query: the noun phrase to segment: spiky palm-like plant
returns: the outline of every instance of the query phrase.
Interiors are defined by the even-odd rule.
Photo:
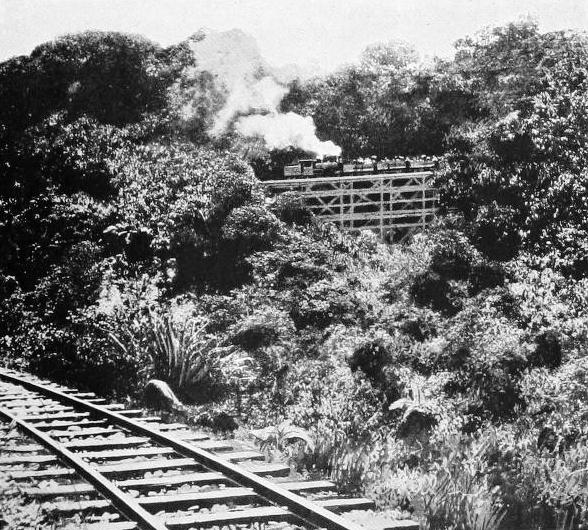
[[[208,320],[191,317],[175,319],[168,315],[161,315],[150,313],[147,325],[140,330],[129,330],[118,336],[112,333],[110,335],[114,343],[127,352],[132,349],[146,360],[143,372],[146,378],[152,377],[164,380],[175,390],[186,394],[195,387],[208,385],[213,381],[217,383],[234,384],[246,382],[254,376],[251,367],[252,359],[236,348],[223,345],[217,339],[206,332]]]

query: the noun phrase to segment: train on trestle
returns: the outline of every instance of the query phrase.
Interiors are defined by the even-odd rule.
[[[439,168],[439,161],[436,156],[402,157],[379,159],[375,156],[345,161],[340,157],[334,156],[325,156],[317,159],[301,159],[296,163],[284,166],[284,178],[288,179],[297,178],[326,177],[351,176],[385,173],[398,173],[435,170]]]

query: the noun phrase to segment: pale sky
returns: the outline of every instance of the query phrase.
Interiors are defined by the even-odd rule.
[[[423,55],[450,55],[453,41],[485,26],[501,24],[525,16],[535,17],[542,30],[567,29],[588,30],[588,0],[51,0],[0,0],[0,61],[15,55],[28,54],[36,45],[62,34],[90,29],[114,30],[141,34],[163,45],[176,43],[203,27],[216,30],[241,29],[255,38],[265,59],[276,66],[292,63],[304,65],[313,64],[329,70],[342,64],[354,61],[368,44],[399,38],[414,44]]]

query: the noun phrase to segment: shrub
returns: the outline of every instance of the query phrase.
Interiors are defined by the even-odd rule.
[[[382,327],[392,336],[403,337],[408,342],[414,344],[423,342],[435,338],[438,334],[440,329],[443,325],[444,317],[430,308],[426,307],[420,307],[402,302],[396,302],[396,303],[385,306],[378,318],[378,325]]]
[[[278,330],[273,326],[267,323],[251,320],[242,324],[235,332],[230,339],[232,343],[241,347],[246,350],[254,350],[262,347],[271,345],[279,336]]]
[[[233,414],[227,412],[227,408],[226,403],[209,403],[198,408],[196,407],[191,408],[193,409],[195,418],[195,423],[200,426],[211,429],[215,432],[219,432],[225,434],[236,430],[240,427]]]
[[[213,334],[223,335],[227,329],[238,324],[239,321],[243,319],[249,310],[249,305],[252,295],[251,290],[249,286],[244,286],[228,295],[214,294],[204,294],[197,297],[197,303],[200,308],[202,313],[208,315],[209,321],[207,331]],[[190,296],[189,300],[195,298]]]
[[[63,256],[59,264],[49,268],[45,277],[40,279],[35,289],[28,296],[28,303],[38,312],[46,312],[45,317],[50,317],[54,323],[65,323],[70,316],[95,301],[98,295],[102,275],[100,269],[101,248],[91,241],[84,241],[72,246]]]
[[[108,249],[113,254],[117,254],[124,251],[126,257],[130,263],[136,262],[147,261],[153,259],[153,233],[149,228],[142,226],[136,227],[127,223],[117,223],[108,227],[103,234]]]
[[[488,415],[495,419],[512,417],[519,408],[525,408],[519,381],[523,371],[527,366],[526,349],[521,343],[519,334],[515,330],[503,329],[475,336],[472,341],[453,348],[449,355],[452,359],[451,363],[456,371],[454,380],[466,395],[469,401],[468,413],[483,418]]]
[[[333,282],[319,281],[312,285],[304,291],[300,290],[293,291],[290,315],[297,329],[301,329],[310,326],[323,329],[332,324],[337,322],[350,324],[363,323],[368,311],[366,305],[358,296],[354,289],[344,279],[340,278]]]
[[[28,361],[28,368],[34,372],[61,382],[74,383],[79,387],[97,392],[101,395],[119,395],[124,396],[134,393],[140,383],[141,357],[133,352],[121,351],[115,347],[101,327],[107,323],[80,315],[75,320],[73,325],[66,327],[53,326],[37,322],[25,340],[21,344],[21,353]]]
[[[390,402],[396,399],[400,396],[401,387],[400,382],[391,365],[392,358],[392,354],[388,345],[381,339],[375,339],[363,343],[354,350],[352,355],[346,360],[352,372],[361,371],[375,388],[381,390],[388,401]]]
[[[292,225],[306,226],[310,224],[313,218],[312,212],[306,207],[302,198],[297,194],[293,192],[286,192],[277,196],[271,206],[271,210],[279,219],[287,224]]]
[[[4,337],[5,341],[10,338],[14,339],[21,330],[23,323],[23,315],[26,305],[26,296],[22,291],[16,280],[13,276],[4,275],[0,275],[0,337]],[[8,352],[1,352],[6,354]]]
[[[218,237],[213,237],[208,246],[204,250],[209,255],[205,265],[206,275],[206,283],[211,284],[220,290],[227,291],[250,281],[252,268],[247,259],[252,253],[270,249],[280,236],[282,225],[274,215],[261,206],[252,204],[234,208],[223,221]]]
[[[505,273],[502,267],[498,264],[483,262],[475,265],[471,268],[468,279],[469,281],[468,290],[470,295],[473,296],[486,289],[490,289],[503,286],[505,279]]]
[[[430,270],[444,278],[456,280],[465,280],[469,275],[472,267],[477,258],[475,250],[464,235],[454,230],[447,230],[433,236],[433,242],[434,246],[431,255]]]
[[[253,266],[253,274],[258,284],[267,286],[273,289],[284,290],[295,288],[305,289],[312,284],[332,277],[335,269],[334,262],[339,254],[331,249],[314,233],[309,231],[303,232],[291,230],[284,234],[283,238],[275,244],[271,251],[256,253],[247,260]]]
[[[174,266],[173,271],[173,281],[174,285],[177,290],[183,290],[195,284],[199,285],[207,279],[210,263],[207,254],[209,247],[208,242],[204,236],[196,231],[188,228],[184,228],[176,230],[172,235],[169,242],[169,252],[172,257]]]
[[[121,148],[126,144],[124,136],[118,128],[101,125],[93,119],[82,117],[71,123],[67,123],[68,118],[65,113],[59,113],[51,116],[41,124],[28,132],[34,145],[34,152],[38,160],[41,174],[66,194],[70,195],[80,191],[100,200],[111,199],[115,190],[112,184],[113,175],[112,168],[109,163],[116,154],[116,150]]]
[[[261,206],[253,205],[247,205],[235,209],[229,214],[224,223],[222,230],[222,234],[225,239],[233,243],[233,249],[240,255],[248,254],[254,251],[267,250],[280,234],[280,222],[273,214]]]
[[[403,321],[400,326],[401,331],[413,339],[419,342],[423,342],[427,339],[432,338],[436,336],[436,329],[433,322],[429,319],[418,315],[413,318],[409,318]]]
[[[265,308],[257,311],[253,314],[237,323],[230,332],[230,341],[248,351],[253,350],[272,345],[277,342],[280,337],[292,331],[293,327],[291,320],[284,314],[271,308]]]
[[[283,389],[284,414],[293,424],[309,430],[317,443],[314,455],[309,463],[326,467],[336,444],[348,438],[356,441],[366,436],[380,425],[385,413],[381,398],[381,390],[375,388],[363,377],[352,373],[347,366],[331,359],[308,359],[301,363],[293,363],[285,378]]]
[[[505,287],[497,287],[482,294],[488,306],[492,308],[509,319],[516,322],[521,319],[520,310],[520,302],[512,291]]]
[[[203,184],[207,190],[205,216],[214,225],[218,223],[219,227],[232,210],[250,204],[263,204],[263,194],[250,166],[241,159],[229,153],[225,153],[220,158],[218,152],[211,151],[203,153],[203,166],[199,172],[203,171]]]
[[[429,306],[438,311],[442,311],[449,314],[455,313],[457,308],[451,298],[451,289],[449,283],[438,274],[431,272],[423,272],[415,277],[412,282],[409,289],[410,295],[414,302],[420,306]]]
[[[535,366],[543,366],[549,368],[556,368],[560,366],[562,361],[562,349],[560,341],[557,335],[551,331],[545,331],[536,336],[535,341],[535,347],[530,356],[531,363]]]
[[[431,429],[438,424],[439,409],[434,402],[426,398],[423,391],[417,384],[413,384],[408,396],[396,400],[390,405],[389,410],[403,412],[397,431],[399,436],[405,439],[413,441],[420,440],[427,436]]]
[[[507,261],[517,257],[521,243],[521,237],[519,233],[520,219],[520,214],[516,209],[506,206],[499,206],[494,203],[480,208],[475,221],[471,228],[471,239],[476,248],[486,255],[490,259],[498,261]]]
[[[365,342],[356,349],[348,360],[348,363],[352,371],[361,370],[371,381],[376,382],[381,378],[384,366],[391,361],[391,354],[387,346],[382,339],[375,339],[377,340]]]

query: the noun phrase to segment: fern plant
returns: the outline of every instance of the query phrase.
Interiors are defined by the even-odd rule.
[[[269,456],[273,453],[286,453],[291,443],[298,441],[303,443],[307,451],[311,452],[314,451],[315,444],[308,431],[296,426],[292,425],[290,421],[286,420],[278,424],[270,426],[261,429],[249,430],[250,434],[256,439],[260,446],[260,449]]]

